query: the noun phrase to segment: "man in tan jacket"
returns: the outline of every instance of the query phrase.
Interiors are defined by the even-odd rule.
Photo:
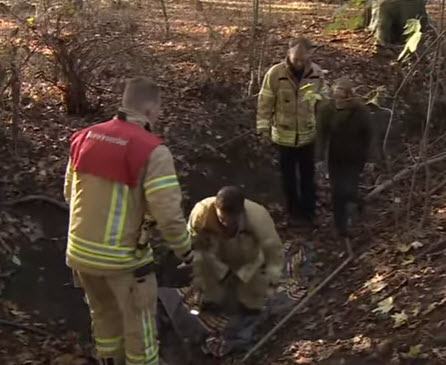
[[[153,252],[142,229],[145,215],[150,215],[167,243],[184,262],[191,263],[192,259],[191,245],[181,207],[182,197],[171,153],[161,140],[150,132],[150,123],[156,122],[160,106],[160,89],[150,78],[138,77],[129,81],[125,90],[121,108],[116,117],[109,121],[91,126],[75,133],[71,139],[70,156],[65,181],[65,197],[70,206],[69,236],[67,250],[67,264],[74,272],[78,282],[85,291],[91,313],[93,334],[100,365],[159,365],[155,318],[157,297],[157,284],[153,265]]]
[[[309,40],[303,37],[299,37],[290,42],[286,60],[274,66],[266,73],[258,99],[257,122],[257,129],[258,133],[268,136],[277,147],[279,154],[279,162],[287,207],[291,221],[297,218],[302,218],[314,222],[316,203],[314,153],[314,144],[316,129],[315,109],[317,103],[328,90],[324,83],[322,69],[311,60],[312,46]]]
[[[262,206],[244,198],[239,188],[231,186],[221,189],[215,197],[207,198],[195,205],[190,216],[188,226],[194,247],[194,283],[202,293],[204,304],[214,304],[225,310],[228,303],[233,304],[234,300],[247,312],[260,310],[263,306],[267,297],[271,294],[281,275],[283,266],[283,250],[281,241],[275,229],[274,223],[266,209]]]

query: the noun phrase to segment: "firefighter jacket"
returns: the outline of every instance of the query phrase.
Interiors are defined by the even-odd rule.
[[[181,207],[182,196],[171,153],[156,136],[148,132],[138,123],[115,118],[110,121],[94,125],[75,133],[71,141],[70,156],[65,179],[64,195],[70,206],[70,216],[67,252],[67,265],[76,270],[104,273],[130,271],[153,261],[153,253],[149,245],[137,255],[136,249],[145,215],[150,215],[155,221],[164,239],[180,258],[185,254],[190,254],[190,241]]]
[[[269,132],[274,143],[285,146],[298,147],[311,143],[315,140],[316,127],[315,112],[316,104],[328,90],[323,81],[323,73],[320,67],[312,62],[310,69],[305,71],[300,82],[296,77],[290,64],[286,61],[272,67],[265,76],[258,99],[257,122],[257,129],[259,133]]]
[[[245,210],[237,235],[232,238],[226,238],[216,214],[215,196],[204,200],[195,205],[189,219],[188,228],[191,235],[194,249],[194,265],[198,276],[206,273],[200,273],[200,260],[207,259],[206,266],[212,265],[213,269],[213,275],[217,275],[221,280],[230,271],[236,274],[242,282],[248,282],[260,270],[264,270],[271,283],[276,283],[281,276],[283,265],[283,249],[281,241],[276,231],[272,218],[264,207],[254,202],[245,200]]]

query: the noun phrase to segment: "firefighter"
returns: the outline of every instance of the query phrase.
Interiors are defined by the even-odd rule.
[[[146,213],[154,219],[163,237],[169,246],[184,263],[190,264],[192,260],[191,244],[181,207],[182,196],[171,152],[150,130],[150,124],[156,122],[161,103],[159,87],[149,78],[138,77],[128,81],[123,96],[122,105],[116,117],[109,121],[88,127],[75,133],[71,138],[70,156],[65,179],[64,195],[70,207],[69,235],[66,255],[68,265],[74,272],[76,281],[85,291],[92,319],[92,330],[100,365],[159,365],[159,359],[155,320],[157,297],[157,285],[154,269],[152,247],[140,236]]]
[[[302,219],[315,223],[316,194],[315,181],[314,150],[315,130],[315,114],[316,104],[322,97],[328,89],[324,84],[322,69],[311,61],[311,52],[312,45],[306,37],[299,37],[290,42],[286,60],[274,66],[266,73],[258,99],[257,122],[257,132],[269,138],[277,146],[284,193],[291,224]]]
[[[267,296],[271,294],[281,276],[283,264],[283,250],[281,241],[277,233],[272,219],[266,209],[262,206],[245,198],[238,187],[230,186],[220,190],[216,197],[207,198],[195,205],[189,219],[188,228],[192,239],[194,250],[194,284],[202,293],[203,306],[223,307],[235,298],[239,308],[247,313],[256,312],[262,309]]]

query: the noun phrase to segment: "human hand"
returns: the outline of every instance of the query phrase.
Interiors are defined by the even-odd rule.
[[[194,256],[193,257],[193,252],[194,251],[190,250],[184,254],[181,259],[182,261],[182,262],[178,267],[178,268],[182,268],[186,266],[190,266],[192,264]]]

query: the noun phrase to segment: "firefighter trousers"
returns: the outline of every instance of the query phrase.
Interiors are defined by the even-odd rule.
[[[126,273],[113,275],[99,276],[89,274],[82,272],[76,272],[81,286],[85,292],[90,311],[92,322],[92,330],[98,357],[102,364],[124,365],[158,365],[159,361],[155,319],[157,299],[157,283],[155,274],[151,273],[143,278],[143,281],[134,277],[133,273]]]

